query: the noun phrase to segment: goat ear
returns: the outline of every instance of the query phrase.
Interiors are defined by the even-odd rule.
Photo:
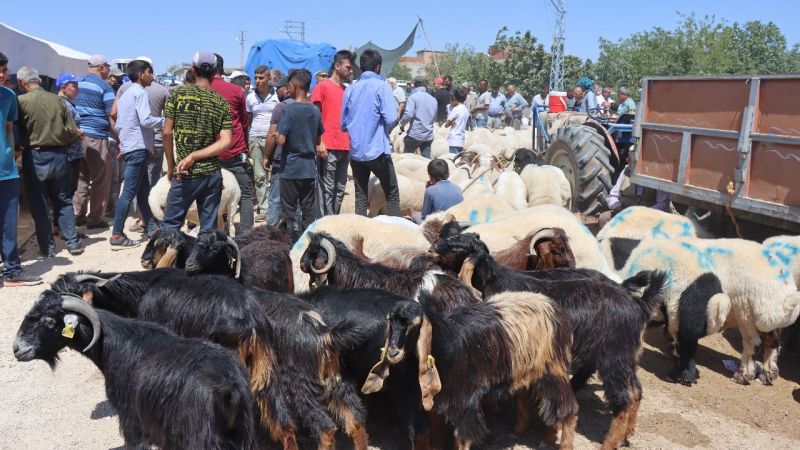
[[[475,260],[471,257],[467,257],[464,261],[458,275],[459,280],[463,282],[472,292],[477,294],[480,299],[480,294],[472,285],[472,278],[474,273],[475,267]]]
[[[169,246],[164,254],[161,259],[157,262],[156,268],[160,268],[175,267],[175,261],[177,257],[178,253],[178,249],[174,247]]]
[[[430,322],[424,315],[419,330],[419,336],[417,340],[417,352],[419,368],[419,382],[421,393],[422,404],[425,411],[430,411],[434,403],[434,396],[441,391],[441,382],[434,358],[431,354],[432,328]]]
[[[87,291],[82,294],[82,299],[91,305],[92,305],[93,301],[93,292],[91,291]]]
[[[385,380],[389,375],[389,367],[390,365],[387,356],[388,338],[387,341],[382,349],[379,362],[372,367],[364,384],[361,389],[362,394],[369,394],[377,392],[381,390]]]

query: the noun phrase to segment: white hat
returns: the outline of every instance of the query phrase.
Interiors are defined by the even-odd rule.
[[[146,56],[139,56],[133,59],[138,60],[144,61],[152,65],[153,64],[153,60],[150,58]]]
[[[108,65],[108,62],[105,56],[97,54],[98,55],[93,55],[89,57],[88,62],[89,66],[91,67],[95,67],[103,65]]]

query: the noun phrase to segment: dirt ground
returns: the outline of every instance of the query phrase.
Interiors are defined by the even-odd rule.
[[[781,377],[774,386],[740,386],[729,380],[730,373],[722,366],[725,359],[738,360],[740,345],[737,331],[733,330],[703,340],[697,356],[701,377],[697,386],[686,387],[669,383],[664,379],[672,364],[672,360],[662,354],[667,345],[659,329],[649,329],[646,334],[639,372],[645,395],[639,414],[637,432],[631,442],[632,448],[651,449],[663,448],[774,449],[800,448],[800,355],[784,353],[780,361]],[[22,319],[44,286],[25,288],[0,288],[0,322],[5,324],[0,333],[0,437],[0,449],[104,449],[120,447],[123,443],[118,431],[116,414],[105,399],[103,376],[88,360],[72,350],[63,352],[61,365],[53,373],[43,361],[20,363],[15,361],[11,349],[15,333]],[[141,248],[112,252],[107,243],[109,232],[90,233],[85,254],[73,258],[62,248],[55,258],[38,260],[35,240],[27,245],[23,257],[27,269],[43,276],[47,283],[66,271],[96,269],[113,271],[138,270]],[[578,397],[580,407],[577,448],[597,448],[610,424],[610,416],[603,404],[601,387],[595,379]],[[540,429],[534,426],[528,434],[520,438],[512,434],[513,412],[507,411],[492,419],[490,438],[477,448],[488,449],[534,449]],[[385,450],[406,448],[400,427],[384,423],[370,425],[371,444]],[[349,441],[340,438],[338,448],[351,448]],[[312,441],[302,440],[303,448],[314,448]],[[20,240],[25,239],[31,232],[20,231]]]

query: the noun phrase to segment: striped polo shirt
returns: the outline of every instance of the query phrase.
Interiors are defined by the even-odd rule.
[[[81,122],[80,127],[86,136],[102,139],[107,139],[109,135],[109,130],[110,126],[108,116],[110,115],[115,97],[114,91],[111,85],[100,77],[93,73],[89,73],[84,76],[77,79],[79,90],[75,103],[76,108],[81,118]]]

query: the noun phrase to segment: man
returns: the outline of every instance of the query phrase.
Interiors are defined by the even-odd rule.
[[[628,87],[622,86],[618,91],[618,95],[619,105],[617,109],[618,118],[616,123],[625,124],[633,123],[636,113],[636,104],[632,98],[630,98]]]
[[[77,225],[85,224],[88,229],[108,228],[109,224],[102,218],[105,213],[112,182],[113,156],[109,149],[109,137],[111,130],[111,114],[115,96],[114,89],[107,81],[110,67],[105,57],[100,54],[89,57],[89,69],[86,75],[78,78],[79,92],[75,102],[77,111],[81,118],[81,129],[85,136],[82,143],[84,148],[84,157],[81,162],[78,186],[73,198],[74,211]],[[87,216],[87,201],[89,206]]]
[[[164,147],[168,170],[167,176],[171,183],[162,224],[163,229],[180,230],[191,203],[196,202],[202,230],[216,228],[222,188],[222,179],[218,156],[231,147],[232,138],[232,126],[231,111],[226,100],[210,87],[217,74],[217,61],[214,54],[206,51],[199,51],[194,55],[191,69],[195,77],[195,84],[183,86],[172,90],[165,106],[165,120],[163,129]],[[173,133],[175,142],[178,164],[173,151]]]
[[[408,99],[407,106],[399,123],[401,132],[405,131],[405,126],[410,123],[410,128],[404,139],[404,153],[416,153],[419,148],[422,157],[431,158],[431,148],[434,137],[434,121],[437,115],[438,107],[436,99],[428,93],[425,85],[427,80],[421,76],[414,78],[414,88]]]
[[[490,101],[490,95],[488,91],[488,80],[480,80],[478,86],[479,94],[477,102],[477,106],[469,111],[475,116],[476,127],[486,127],[488,123],[488,116],[487,112]]]
[[[248,118],[243,91],[240,87],[223,80],[224,68],[224,61],[221,55],[215,53],[217,60],[217,74],[211,84],[211,88],[225,98],[229,105],[231,111],[232,125],[232,142],[230,147],[219,156],[221,167],[231,172],[236,178],[241,190],[240,209],[240,223],[249,229],[254,223],[253,193],[252,188],[253,184],[252,173],[248,160],[248,149],[246,143],[245,134],[248,124]]]
[[[235,85],[241,88],[244,95],[246,96],[249,94],[251,87],[251,83],[250,78],[247,74],[242,74],[231,78],[230,83]]]
[[[279,102],[277,94],[273,92],[270,83],[270,69],[264,65],[260,65],[254,70],[255,91],[246,96],[246,109],[250,117],[251,128],[250,128],[248,145],[250,155],[253,160],[254,183],[256,191],[256,199],[260,213],[254,217],[254,222],[262,222],[266,220],[268,192],[267,174],[263,165],[263,150],[272,115],[275,107]]]
[[[602,88],[600,95],[597,98],[598,107],[600,108],[603,115],[609,115],[613,103],[614,103],[610,96],[611,96],[611,89],[607,87]]]
[[[452,88],[453,79],[451,75],[448,74],[444,76],[444,86],[445,90],[452,95],[453,93],[453,86]]]
[[[489,96],[487,110],[488,119],[487,126],[491,129],[500,129],[504,126],[502,118],[507,100],[505,96],[499,92],[499,84],[494,84],[491,91],[491,95]]]
[[[148,158],[147,167],[148,180],[151,187],[155,185],[161,177],[163,173],[164,150],[163,146],[162,129],[157,127],[154,134],[153,147],[151,154]],[[162,117],[165,104],[170,92],[170,90],[154,78],[150,85],[143,87],[148,95],[151,115],[155,117]],[[116,118],[116,112],[118,100],[131,86],[132,82],[126,82],[119,88],[112,113],[112,117]],[[144,223],[140,220],[129,228],[129,231],[136,232],[145,232]],[[153,64],[152,59],[146,56],[139,56],[135,60],[145,61],[152,66]]]
[[[406,95],[404,89],[398,86],[397,78],[391,77],[387,79],[387,80],[392,90],[393,96],[394,96],[397,108],[397,113],[398,117],[401,115],[406,101]]]
[[[14,157],[13,130],[13,124],[18,118],[18,107],[16,95],[12,90],[4,86],[8,80],[8,58],[0,52],[0,121],[1,125],[0,130],[0,258],[3,263],[3,287],[30,286],[42,284],[42,279],[23,270],[21,264],[17,243],[17,230],[20,187],[19,175]]]
[[[549,87],[550,86],[546,85],[542,87],[537,95],[533,97],[531,104],[532,106],[532,110],[531,115],[533,119],[531,123],[535,126],[538,122],[540,113],[547,110],[549,107]]]
[[[583,88],[577,85],[573,90],[574,105],[572,107],[573,112],[586,112],[584,101],[585,96],[585,92]]]
[[[159,116],[152,116],[148,93],[144,89],[154,81],[152,66],[145,60],[132,60],[126,68],[132,84],[119,99],[116,126],[121,154],[126,164],[124,176],[124,189],[116,203],[116,207],[112,235],[109,239],[112,250],[116,250],[138,246],[141,242],[137,240],[128,239],[123,229],[131,202],[136,196],[138,209],[142,216],[145,232],[151,234],[156,230],[156,223],[150,208],[148,200],[151,185],[147,173],[148,158],[154,146],[154,129],[163,127],[163,119]]]
[[[347,170],[349,162],[350,139],[348,133],[342,130],[341,125],[342,104],[345,90],[344,83],[349,82],[352,76],[352,64],[354,56],[349,50],[339,50],[334,57],[332,76],[321,81],[314,90],[310,100],[320,109],[324,131],[322,138],[323,147],[327,152],[323,173],[322,190],[323,211],[324,215],[339,214],[343,200],[347,179]]]
[[[512,83],[507,86],[508,99],[505,106],[506,115],[511,118],[511,126],[516,130],[521,129],[522,117],[523,110],[528,107],[528,103],[518,91]]]
[[[467,130],[473,130],[476,126],[474,115],[473,116],[472,112],[477,106],[478,95],[472,88],[471,84],[468,82],[464,82],[462,86],[467,94],[464,104],[467,109],[470,113],[470,116],[467,123]]]
[[[435,92],[434,90],[433,95],[437,102],[437,110],[436,121],[441,127],[447,120],[447,108],[450,103],[451,95],[445,86],[444,79],[438,76],[434,81]]]
[[[281,146],[277,145],[277,127],[284,107],[294,102],[294,99],[288,96],[288,77],[281,77],[281,79],[272,83],[273,87],[280,102],[274,108],[263,151],[263,165],[266,170],[270,172],[271,176],[270,182],[271,186],[268,199],[267,220],[268,225],[275,226],[278,224],[281,211],[280,196],[280,183],[282,168],[282,150]]]
[[[77,112],[74,102],[77,97],[79,90],[78,84],[74,75],[68,72],[61,73],[56,81],[56,87],[59,97],[63,100],[66,107],[78,127],[80,125],[80,116]],[[71,185],[70,200],[77,188],[80,165],[80,161],[83,157],[83,149],[81,141],[83,138],[83,132],[79,130],[79,139],[75,140],[70,146],[67,152],[67,158],[70,168],[70,179]],[[54,227],[57,227],[57,218],[54,222]]]
[[[397,119],[393,96],[390,88],[383,77],[379,75],[383,58],[376,50],[365,50],[360,57],[360,66],[362,73],[359,81],[346,89],[343,101],[342,120],[342,130],[349,132],[351,143],[351,160],[353,176],[355,180],[355,213],[365,217],[367,210],[367,197],[370,173],[377,177],[385,194],[389,216],[399,216],[399,194],[396,176],[391,156],[391,148],[388,137],[388,129]]]
[[[71,179],[67,155],[68,147],[81,135],[73,118],[60,98],[56,95],[41,89],[38,71],[31,67],[23,66],[17,71],[17,78],[20,89],[26,93],[19,97],[19,130],[23,148],[23,163],[24,181],[30,209],[35,224],[37,241],[41,252],[47,257],[55,256],[55,242],[53,236],[48,201],[57,212],[59,227],[71,255],[78,255],[84,252],[76,229],[74,212],[70,198],[71,186]]]
[[[449,176],[449,168],[445,160],[437,159],[432,161],[428,164],[427,171],[429,175],[429,180],[426,184],[422,210],[420,215],[423,220],[429,215],[438,211],[444,211],[462,202],[463,200],[463,194],[459,186],[452,183],[448,180]]]

